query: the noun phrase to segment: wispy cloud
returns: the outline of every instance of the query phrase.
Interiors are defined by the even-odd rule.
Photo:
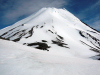
[[[93,27],[96,27],[94,28],[98,29],[100,25],[98,24],[100,24],[99,20],[100,22],[100,17],[97,16],[100,16],[100,0],[95,0],[93,4],[92,5],[91,2],[88,2],[92,0],[88,0],[87,4],[86,5],[89,3],[91,4],[89,6],[88,4],[88,7],[84,5],[86,2],[87,1],[83,1],[85,3],[82,3],[83,2],[79,0],[0,0],[0,21],[3,21],[1,22],[0,23],[2,23],[2,25],[8,25],[14,23],[19,20],[28,16],[32,14],[36,11],[37,11],[44,7],[51,7],[62,8],[64,5],[68,7],[64,7],[72,10],[73,10],[72,13],[80,19],[82,20]],[[80,9],[82,8],[81,7],[85,7],[84,9]],[[80,4],[84,4],[82,5]],[[75,5],[75,9],[74,7]],[[82,6],[80,7],[78,6]],[[79,13],[76,13],[77,12]]]
[[[13,22],[17,20],[18,20],[19,17],[32,14],[33,12],[37,11],[42,8],[45,7],[54,7],[59,8],[66,4],[68,4],[66,3],[70,0],[64,1],[66,0],[7,0],[9,1],[4,1],[6,2],[2,1],[2,5],[1,6],[0,4],[1,8],[5,9],[4,16],[1,17],[3,17],[3,21],[6,21],[3,23],[8,23]],[[8,8],[10,9],[7,9]]]
[[[87,17],[87,15],[92,13],[96,14],[94,12],[96,11],[94,10],[99,10],[100,6],[99,8],[100,2],[100,0],[97,1],[97,2],[91,5],[87,8],[85,8],[85,9],[80,11],[77,15],[80,19],[83,19]],[[95,16],[96,16],[96,15],[92,15]]]
[[[78,18],[79,18],[91,26],[99,30],[100,30],[100,0],[97,0],[97,2],[85,9],[81,11],[77,14],[76,14]]]

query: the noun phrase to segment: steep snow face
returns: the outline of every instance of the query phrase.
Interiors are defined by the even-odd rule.
[[[97,55],[100,53],[100,33],[91,28],[84,23],[82,22],[72,14],[65,9],[47,8],[43,8],[36,13],[20,21],[19,21],[13,25],[8,27],[1,30],[0,31],[0,37],[3,39],[11,40],[25,45],[48,51],[54,53],[54,52],[59,54],[59,53],[63,55],[68,55],[82,57],[86,58],[89,57]]]

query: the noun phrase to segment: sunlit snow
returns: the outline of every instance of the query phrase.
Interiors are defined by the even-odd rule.
[[[19,21],[12,25],[1,30],[0,29],[0,75],[99,75],[100,73],[100,61],[97,59],[100,59],[100,33],[97,31],[88,26],[68,11],[65,9],[47,8],[43,8],[36,13],[20,21]],[[2,39],[7,39],[5,40],[1,40]]]

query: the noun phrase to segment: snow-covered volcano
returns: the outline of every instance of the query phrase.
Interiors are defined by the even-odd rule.
[[[20,21],[19,21],[11,26],[5,28],[1,30],[0,31],[0,38],[4,39],[9,40],[20,43],[24,45],[30,46],[41,50],[46,50],[52,53],[56,53],[56,54],[64,56],[64,55],[69,56],[75,56],[87,58],[90,57],[97,55],[99,55],[100,51],[100,33],[87,25],[81,21],[76,17],[68,11],[65,9],[47,8],[43,8],[36,13]],[[97,59],[99,59],[98,57]]]

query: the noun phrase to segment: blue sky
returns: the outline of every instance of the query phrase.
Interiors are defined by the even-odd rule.
[[[81,20],[83,21],[92,27],[98,30],[99,32],[100,30],[100,0],[0,0],[0,29],[1,29],[5,27],[9,26],[22,19],[28,16],[44,7],[49,7],[64,8],[66,9],[77,17]]]

